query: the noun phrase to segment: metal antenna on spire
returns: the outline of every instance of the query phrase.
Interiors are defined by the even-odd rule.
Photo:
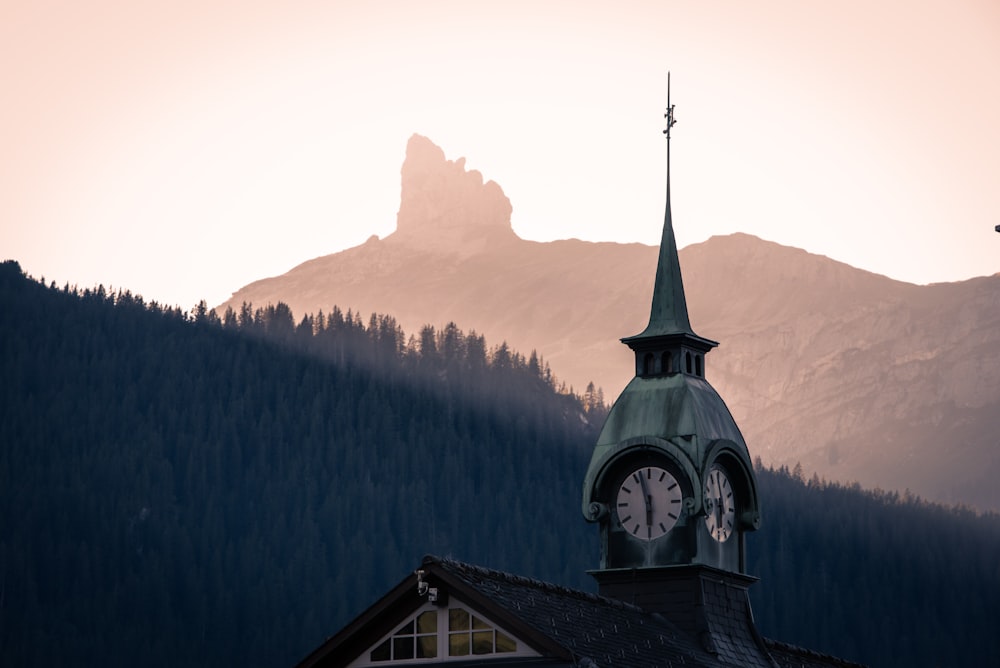
[[[666,111],[664,117],[666,120],[666,126],[662,133],[666,136],[667,144],[667,206],[669,210],[670,176],[670,130],[676,122],[674,114],[674,106],[671,102],[670,95],[670,73],[668,70],[668,102]]]
[[[668,104],[664,117],[666,120],[666,128],[662,131],[669,143],[670,135],[670,130],[676,122],[674,115],[674,109],[675,105],[671,104],[670,99],[670,73],[668,70]]]

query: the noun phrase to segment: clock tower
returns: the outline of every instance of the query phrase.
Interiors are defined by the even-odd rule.
[[[635,375],[614,404],[599,437],[584,480],[582,506],[584,518],[599,525],[601,545],[600,569],[593,572],[603,595],[624,599],[653,611],[668,612],[680,589],[696,596],[706,596],[704,580],[723,583],[724,597],[746,600],[746,588],[755,579],[746,575],[745,536],[761,524],[756,479],[745,440],[724,402],[706,378],[706,357],[718,343],[695,334],[689,321],[670,207],[670,131],[675,122],[668,86],[668,105],[666,113],[667,162],[666,207],[649,322],[643,332],[621,340],[635,353]]]
[[[846,668],[857,665],[795,646],[762,638],[753,622],[747,588],[756,580],[745,572],[745,535],[759,526],[756,482],[746,445],[725,404],[705,378],[705,356],[717,343],[694,334],[688,317],[670,211],[669,170],[669,131],[674,122],[668,91],[667,205],[649,325],[639,334],[622,340],[635,354],[635,376],[612,408],[596,445],[584,483],[582,503],[583,516],[599,526],[602,546],[600,568],[591,572],[598,581],[599,595],[439,557],[426,556],[417,570],[303,660],[297,668],[353,668],[403,665],[444,666],[539,666],[625,668],[640,666],[678,666],[772,668],[795,666]]]

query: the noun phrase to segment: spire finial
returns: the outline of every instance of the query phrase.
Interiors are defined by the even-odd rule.
[[[667,91],[668,95],[667,106],[664,116],[666,120],[666,126],[663,132],[667,140],[666,163],[667,172],[666,177],[667,205],[667,215],[669,219],[670,201],[670,130],[676,123],[674,110],[675,106],[671,103],[670,90],[670,73],[668,70],[668,82]]]
[[[670,129],[676,124],[676,120],[674,116],[674,111],[675,105],[671,104],[670,99],[670,73],[668,70],[668,103],[664,117],[666,120],[666,126],[663,132],[668,142],[668,150],[669,152]]]

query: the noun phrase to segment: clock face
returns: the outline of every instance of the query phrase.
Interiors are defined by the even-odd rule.
[[[617,516],[621,525],[626,532],[642,540],[651,541],[664,535],[673,528],[680,514],[682,506],[682,489],[672,474],[663,468],[652,466],[637,469],[626,477],[621,484],[617,495],[616,508]]]
[[[733,532],[735,524],[735,500],[731,484],[723,469],[718,466],[712,466],[705,484],[705,494],[706,526],[710,535],[717,541],[722,542],[726,541]]]

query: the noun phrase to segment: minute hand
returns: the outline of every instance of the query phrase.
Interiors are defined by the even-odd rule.
[[[645,505],[646,515],[646,522],[647,526],[651,526],[653,522],[652,517],[652,500],[645,477],[640,470],[639,475]]]

